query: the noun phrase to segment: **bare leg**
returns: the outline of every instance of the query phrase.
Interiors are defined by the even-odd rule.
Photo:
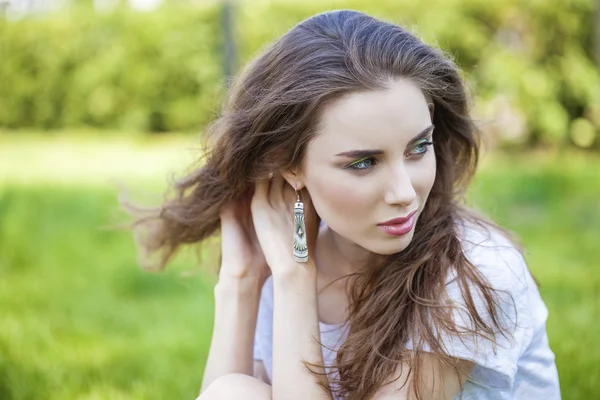
[[[271,386],[263,382],[258,379],[248,375],[236,373],[232,373],[220,377],[213,381],[196,400],[236,400],[240,399],[249,400],[272,400],[272,395]]]

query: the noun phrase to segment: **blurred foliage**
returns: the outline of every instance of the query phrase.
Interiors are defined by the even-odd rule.
[[[97,14],[92,10],[79,7],[46,16],[0,23],[0,126],[13,129],[30,127],[48,129],[83,126],[144,131],[200,130],[214,115],[224,94],[222,27],[219,4],[212,2],[200,7],[169,0],[155,12],[139,13],[121,7],[110,13]],[[572,143],[583,147],[600,146],[600,75],[593,61],[593,0],[509,0],[492,2],[485,0],[370,0],[327,1],[308,0],[304,1],[237,1],[236,21],[240,59],[244,62],[304,18],[329,9],[344,8],[360,10],[407,27],[428,42],[444,49],[462,68],[476,98],[475,110],[492,137],[519,143]]]
[[[169,131],[197,127],[207,122],[215,105],[215,95],[218,91],[221,79],[218,43],[220,37],[217,6],[194,10],[172,6],[153,13],[137,13],[122,8],[108,14],[95,14],[92,10],[77,8],[42,18],[32,18],[2,24],[0,28],[0,47],[3,55],[0,59],[0,126],[12,128],[35,127],[45,129],[85,126],[144,131]]]

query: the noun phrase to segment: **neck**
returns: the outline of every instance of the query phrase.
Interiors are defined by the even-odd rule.
[[[359,271],[365,267],[371,254],[369,251],[358,245],[349,241],[330,229],[327,225],[323,224],[319,231],[317,243],[317,269],[318,273],[325,277],[333,280]]]

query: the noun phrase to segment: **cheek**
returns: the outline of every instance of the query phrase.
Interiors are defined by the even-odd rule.
[[[430,154],[429,157],[413,169],[411,175],[411,179],[413,187],[418,196],[423,199],[428,196],[434,183],[436,175],[436,163],[434,154]]]
[[[364,187],[358,186],[355,179],[319,179],[311,183],[311,187],[309,188],[315,209],[326,223],[331,226],[341,224],[345,225],[353,221],[359,221],[364,219],[358,218],[350,218],[350,216],[357,216],[365,213],[366,210],[372,209],[373,201],[370,195],[371,191]]]

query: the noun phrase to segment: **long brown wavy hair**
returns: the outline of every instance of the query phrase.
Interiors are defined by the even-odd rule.
[[[479,154],[479,134],[468,112],[468,96],[457,67],[443,52],[424,43],[403,28],[356,11],[338,10],[315,15],[296,25],[248,65],[234,82],[219,116],[207,129],[200,165],[174,185],[176,194],[161,206],[135,221],[136,227],[144,227],[148,233],[139,242],[144,253],[160,253],[158,267],[162,268],[182,244],[201,243],[220,229],[219,210],[231,201],[240,197],[258,180],[266,178],[270,172],[300,168],[309,141],[318,133],[319,116],[327,104],[350,93],[385,89],[390,79],[409,79],[416,83],[433,106],[434,146],[437,165],[435,182],[415,230],[414,239],[404,251],[389,256],[353,276],[347,288],[349,298],[348,335],[337,353],[335,364],[339,377],[331,377],[339,397],[355,400],[367,399],[388,382],[401,361],[409,364],[410,387],[419,399],[424,397],[421,348],[425,346],[444,364],[458,369],[439,341],[439,335],[475,335],[493,341],[498,333],[506,333],[500,323],[496,292],[463,253],[456,222],[465,219],[507,232],[465,207],[464,194],[477,166]],[[458,329],[452,318],[453,306],[445,292],[446,279],[453,268],[471,320],[472,329],[467,332]],[[477,311],[471,285],[485,301],[485,316]],[[322,374],[324,366],[303,361],[314,374]],[[413,349],[406,348],[409,341],[413,341]],[[318,379],[326,391],[327,383]]]

